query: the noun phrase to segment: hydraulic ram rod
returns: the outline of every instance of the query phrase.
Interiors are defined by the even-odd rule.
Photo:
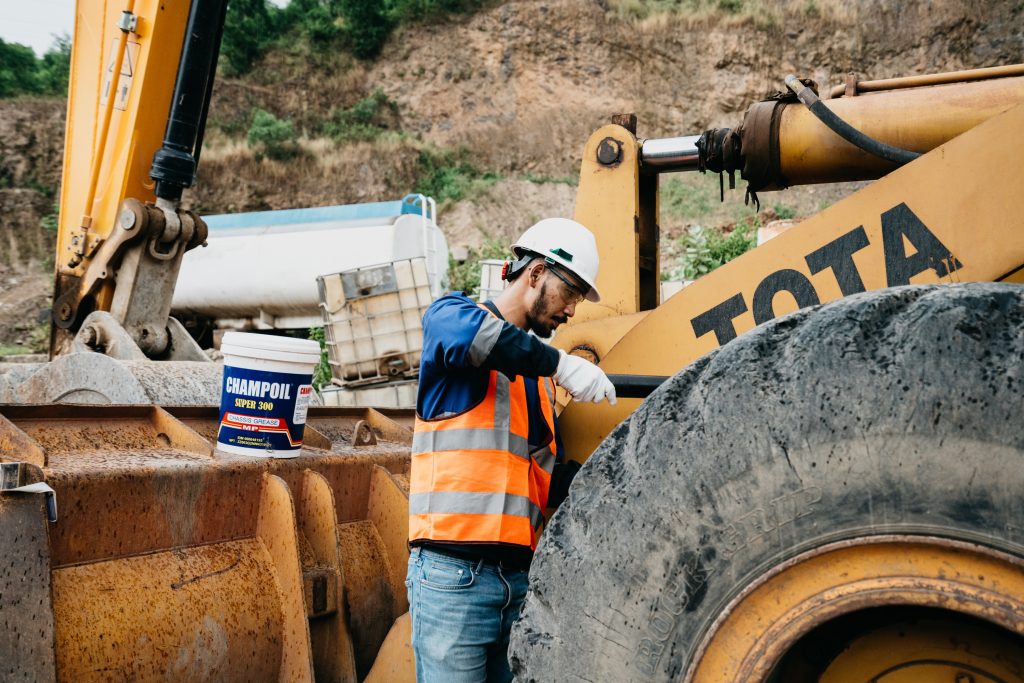
[[[699,153],[696,143],[700,136],[693,135],[689,136],[644,140],[641,145],[640,159],[641,167],[658,172],[667,172],[697,170],[698,166]]]

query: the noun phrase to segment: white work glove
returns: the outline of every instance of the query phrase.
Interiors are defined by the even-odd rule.
[[[603,371],[596,365],[581,357],[566,354],[563,350],[559,350],[560,357],[558,365],[553,377],[555,381],[577,400],[599,403],[606,398],[612,406],[616,404],[616,395],[614,386]]]

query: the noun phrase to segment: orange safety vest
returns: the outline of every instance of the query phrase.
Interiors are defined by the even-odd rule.
[[[549,378],[538,378],[537,386],[544,419],[552,436],[550,443],[531,452],[528,445],[529,426],[526,383],[520,375],[512,379],[497,371],[490,370],[487,393],[480,403],[459,414],[433,419],[416,418],[413,440],[409,503],[410,520],[409,539],[453,542],[514,544],[535,549],[548,499],[551,477],[557,453],[554,436],[554,387]]]

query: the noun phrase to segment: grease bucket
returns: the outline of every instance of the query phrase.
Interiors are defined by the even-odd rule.
[[[217,446],[219,450],[250,456],[287,458],[297,456],[301,448],[308,407],[312,394],[312,374],[320,358],[320,347],[316,341],[238,332],[226,332],[222,338],[221,349],[224,356],[224,365]]]

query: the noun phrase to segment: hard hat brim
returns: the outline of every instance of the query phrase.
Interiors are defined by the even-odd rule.
[[[517,244],[513,244],[511,248],[513,252],[518,258],[522,258],[527,253],[535,255],[538,258],[549,259],[587,284],[589,289],[585,295],[585,300],[595,303],[599,302],[601,298],[594,282],[588,277],[580,272],[569,262],[553,253],[542,254],[529,249],[524,248]]]

